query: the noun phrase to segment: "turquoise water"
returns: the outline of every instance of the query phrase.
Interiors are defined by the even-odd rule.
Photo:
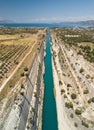
[[[43,117],[42,126],[42,130],[58,130],[57,125],[57,118],[56,109],[56,105],[54,95],[54,87],[53,83],[52,68],[51,59],[50,44],[50,35],[49,30],[46,37],[46,56],[44,61],[45,67],[44,83],[44,96],[43,111]]]

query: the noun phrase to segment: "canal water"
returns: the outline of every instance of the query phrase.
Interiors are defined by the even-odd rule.
[[[50,43],[50,35],[49,30],[48,30],[46,38],[46,56],[44,60],[45,69],[44,82],[44,97],[43,110],[43,114],[42,121],[43,119],[42,124],[42,130],[58,130],[57,123],[57,118],[56,109],[56,105],[54,95],[54,87],[53,83],[52,68],[51,58]]]

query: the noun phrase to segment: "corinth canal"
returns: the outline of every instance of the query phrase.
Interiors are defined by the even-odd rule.
[[[42,130],[55,130],[59,129],[57,127],[57,118],[56,109],[56,105],[54,95],[54,90],[53,92],[54,88],[53,82],[52,69],[51,55],[50,44],[50,33],[48,29],[46,39],[46,56],[44,61],[45,67],[44,83],[44,96],[43,111],[43,115],[42,120],[43,118],[42,125]]]

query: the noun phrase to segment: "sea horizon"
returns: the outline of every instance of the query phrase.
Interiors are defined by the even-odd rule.
[[[70,23],[64,22],[66,23],[2,23],[1,22],[0,27],[47,27],[51,28],[55,27],[59,28],[63,27],[62,28],[64,27],[65,28],[87,28],[92,27],[93,29],[94,26],[90,25],[82,25],[79,23]]]

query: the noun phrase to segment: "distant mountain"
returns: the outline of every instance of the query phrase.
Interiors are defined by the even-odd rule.
[[[88,21],[83,21],[73,22],[75,21],[71,22],[73,21],[69,22],[62,22],[59,24],[72,24],[85,25],[90,26],[94,26],[94,20],[86,20]]]
[[[14,21],[10,20],[0,20],[0,24],[9,23],[14,23]]]
[[[94,27],[94,20],[90,20],[86,21],[83,21],[77,22],[83,25],[91,25],[92,26],[93,25]]]

